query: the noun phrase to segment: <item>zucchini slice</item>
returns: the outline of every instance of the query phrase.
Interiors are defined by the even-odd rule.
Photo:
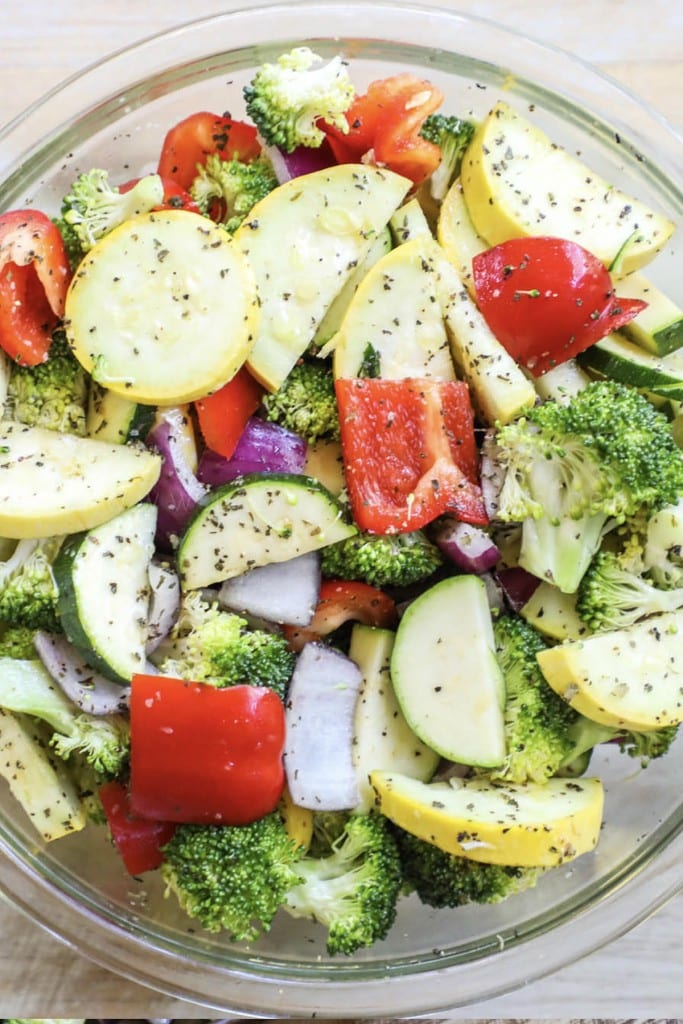
[[[79,361],[96,381],[128,399],[146,404],[172,405],[203,397],[231,379],[246,359],[252,346],[258,317],[256,287],[249,263],[230,235],[207,218],[185,210],[165,210],[132,217],[100,240],[83,259],[73,278],[66,298],[65,325],[68,341]]]
[[[473,574],[447,578],[424,592],[408,606],[399,624],[390,662],[391,676],[397,699],[408,724],[426,745],[451,761],[474,766],[494,766],[502,763],[506,755],[503,712],[505,701],[505,684],[496,656],[489,602],[484,582]]]
[[[250,474],[217,489],[191,519],[180,542],[177,557],[183,589],[197,589],[238,576],[258,566],[287,560],[344,539],[356,533],[356,527],[344,521],[343,508],[334,496],[313,478],[292,474]]]
[[[93,530],[68,538],[61,547],[53,568],[59,593],[58,610],[65,633],[90,665],[112,680],[124,684],[130,681],[134,673],[144,671],[146,642],[148,638],[148,609],[150,597],[149,570],[153,554],[157,514],[156,506],[143,502]]]
[[[465,201],[461,182],[459,178],[454,181],[441,204],[437,225],[437,240],[457,270],[473,301],[476,300],[472,269],[472,261],[474,257],[488,248],[488,243],[478,234],[473,225]]]
[[[88,405],[86,421],[86,430],[89,437],[115,444],[124,444],[130,441],[144,441],[154,422],[156,411],[155,407],[138,403],[91,381],[88,399]]]
[[[410,377],[431,377],[438,380],[454,380],[455,374],[440,298],[440,269],[445,261],[442,253],[430,235],[419,235],[399,245],[375,263],[364,278],[350,303],[334,341],[334,378],[357,377],[369,342],[378,354],[381,376],[386,379],[400,379]]]
[[[50,750],[45,734],[36,719],[29,715],[19,714],[0,708],[0,774],[7,782],[13,795],[23,808],[43,840],[50,842],[83,829],[87,823],[87,817],[80,798],[64,762]]]
[[[344,164],[294,178],[272,191],[253,208],[233,236],[253,267],[261,305],[257,336],[248,360],[249,370],[269,391],[276,391],[314,338],[325,313],[359,263],[364,260],[371,246],[405,196],[411,184],[408,179],[390,171],[359,164]]]
[[[449,336],[453,360],[460,375],[469,385],[473,404],[483,422],[490,426],[509,423],[535,403],[537,395],[534,385],[491,331],[478,308],[471,298],[454,265],[444,256],[440,271],[442,307]]]
[[[627,338],[654,355],[665,356],[683,347],[683,310],[642,274],[636,273],[621,281],[620,291],[632,298],[641,299],[648,303],[646,308],[621,329]]]
[[[359,666],[362,680],[355,708],[352,758],[356,772],[360,801],[355,810],[361,813],[369,812],[374,803],[374,794],[369,781],[371,771],[378,770],[400,772],[410,777],[426,781],[432,777],[440,761],[439,755],[420,740],[406,721],[396,698],[390,672],[391,655],[395,638],[393,631],[355,623],[352,630],[348,657]]]
[[[598,841],[603,812],[604,794],[602,783],[596,778],[565,779],[551,778],[545,784],[502,785],[479,779],[425,783],[394,772],[371,772],[370,782],[376,794],[376,808],[400,827],[452,854],[480,862],[512,866],[549,867],[560,865],[594,848]]]
[[[616,188],[559,145],[505,102],[499,101],[479,127],[463,158],[461,176],[464,197],[475,230],[492,246],[512,238],[548,235],[574,240],[596,255],[608,268],[620,254],[619,273],[626,275],[648,263],[665,244],[674,231],[674,224],[664,216],[637,199]]]
[[[676,725],[683,721],[683,665],[681,661],[681,637],[683,629],[683,610],[650,616],[628,627],[565,642],[540,652],[537,659],[544,676],[551,687],[577,711],[596,722],[615,728],[641,732]]]
[[[47,537],[75,533],[95,527],[117,515],[145,497],[159,478],[161,460],[158,455],[140,447],[113,444],[4,420],[0,425],[0,536],[19,539]]]
[[[677,353],[661,357],[651,355],[638,345],[616,334],[612,334],[593,345],[579,356],[579,361],[583,366],[604,376],[665,398],[679,401],[683,400],[683,356]]]

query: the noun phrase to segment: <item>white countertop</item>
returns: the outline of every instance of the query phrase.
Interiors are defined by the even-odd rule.
[[[600,66],[663,113],[681,132],[683,125],[683,5],[673,0],[496,0],[441,0],[441,5],[492,19],[575,53]],[[679,898],[636,929],[578,963],[514,993],[451,1013],[450,1017],[461,1019],[506,1018],[683,1018],[683,898]],[[179,0],[122,0],[27,0],[6,5],[0,66],[0,120],[7,121],[60,80],[114,50],[163,29],[237,5],[217,0],[195,0],[189,5]],[[162,996],[112,975],[74,952],[0,901],[0,1010],[4,1017],[28,1016],[181,1017],[213,1016],[210,1011]]]

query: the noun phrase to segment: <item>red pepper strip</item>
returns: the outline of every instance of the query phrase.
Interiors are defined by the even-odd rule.
[[[318,603],[312,620],[307,627],[284,626],[283,631],[292,650],[300,651],[306,643],[317,640],[328,635],[350,620],[357,621],[367,625],[389,629],[396,628],[398,616],[394,600],[381,590],[363,582],[339,580],[326,580],[321,583]]]
[[[359,162],[369,154],[372,162],[410,178],[417,186],[438,167],[441,156],[439,147],[421,137],[419,133],[425,118],[439,107],[443,101],[443,93],[432,84],[409,73],[403,73],[371,83],[366,94],[356,97],[345,115],[350,130],[346,135],[332,125],[321,123],[320,127],[325,131],[338,163]]]
[[[153,209],[158,210],[181,209],[200,214],[199,207],[190,194],[171,178],[162,178],[164,196],[163,203]],[[121,194],[128,192],[137,184],[140,179],[136,178],[119,185],[118,189]]]
[[[232,456],[248,420],[259,407],[265,390],[244,366],[230,381],[211,395],[196,401],[194,405],[203,439],[209,448],[227,458]]]
[[[474,418],[467,385],[462,382],[415,378],[401,380],[346,378],[335,381],[339,409],[344,470],[354,518],[361,530],[383,534],[407,532],[420,528],[447,512],[466,522],[485,525],[487,518],[478,479],[478,457],[474,434]]]
[[[610,275],[600,260],[577,243],[558,238],[540,236],[508,240],[473,257],[473,275],[478,305],[490,329],[512,357],[537,376],[583,351],[606,335],[627,323],[647,306],[643,301],[616,297]]]
[[[207,156],[218,153],[222,159],[229,160],[236,156],[246,163],[259,155],[261,149],[256,128],[251,125],[209,112],[201,111],[189,116],[172,127],[165,137],[158,165],[158,173],[164,178],[170,178],[187,191],[197,174],[197,166],[205,164]]]
[[[99,787],[99,797],[105,812],[111,836],[128,872],[132,875],[138,875],[159,867],[164,858],[162,848],[171,838],[176,828],[176,822],[155,821],[137,816],[131,812],[128,792],[120,782],[110,781]]]
[[[132,812],[145,818],[186,823],[240,825],[259,819],[276,808],[284,787],[283,753],[285,734],[284,705],[272,689],[247,685],[237,685],[225,688],[168,677],[140,674],[132,678],[130,705],[131,731],[131,771],[130,794]]]
[[[66,295],[71,277],[71,270],[61,234],[57,228],[46,215],[36,210],[15,210],[0,215],[0,345],[12,359],[23,365],[37,365],[47,358],[53,330],[63,315]]]

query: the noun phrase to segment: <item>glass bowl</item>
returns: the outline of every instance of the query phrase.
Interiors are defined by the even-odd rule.
[[[396,923],[387,940],[347,960],[326,957],[322,928],[281,916],[263,939],[249,947],[199,933],[165,896],[157,878],[132,879],[124,873],[103,829],[91,829],[45,847],[3,785],[0,795],[0,886],[11,901],[51,933],[110,970],[153,989],[224,1012],[261,1016],[388,1017],[443,1011],[499,994],[541,977],[612,940],[653,912],[681,888],[683,853],[683,737],[666,758],[643,771],[632,759],[616,754],[596,756],[591,768],[605,780],[606,820],[598,850],[544,876],[537,888],[497,906],[432,911],[410,898],[402,901]],[[32,204],[53,213],[76,174],[97,165],[111,170],[112,180],[124,180],[152,168],[167,127],[199,108],[243,114],[242,89],[254,67],[295,45],[308,44],[321,55],[345,54],[359,91],[373,79],[408,69],[435,82],[447,95],[443,110],[480,117],[502,96],[521,110],[533,109],[533,120],[602,175],[679,221],[683,212],[681,185],[683,143],[657,114],[581,61],[482,20],[449,11],[395,3],[342,1],[249,7],[186,25],[126,49],[64,83],[10,124],[0,135],[0,210]],[[674,296],[679,282],[683,242],[679,232],[647,273]]]

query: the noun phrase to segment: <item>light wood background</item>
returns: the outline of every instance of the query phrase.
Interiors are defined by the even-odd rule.
[[[492,19],[573,52],[598,65],[658,109],[679,131],[683,130],[683,2],[674,0],[481,0],[440,0],[440,4]],[[155,32],[233,6],[226,0],[102,0],[4,0],[0,63],[0,122],[8,121],[58,81],[112,51]],[[623,1018],[683,1018],[683,899],[679,898],[648,921],[599,952],[517,992],[451,1013],[457,1019],[508,1018]],[[3,1016],[202,1017],[216,1015],[115,977],[66,947],[0,902],[0,1010]]]

